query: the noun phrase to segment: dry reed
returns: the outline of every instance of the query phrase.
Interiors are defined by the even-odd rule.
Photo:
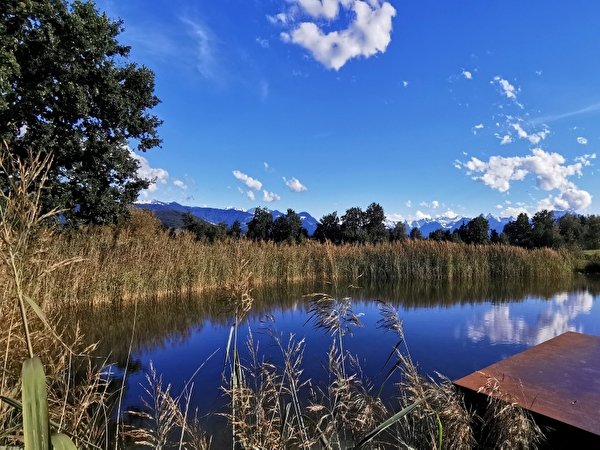
[[[85,259],[83,263],[58,268],[52,277],[44,279],[39,293],[43,302],[64,304],[118,302],[134,298],[153,298],[189,296],[217,289],[236,276],[236,261],[244,260],[254,286],[276,283],[316,281],[349,280],[362,276],[363,282],[376,283],[399,280],[485,280],[510,278],[547,279],[570,276],[573,270],[573,258],[569,252],[548,249],[528,250],[511,246],[496,245],[478,246],[432,241],[410,241],[361,246],[322,244],[309,240],[297,245],[283,245],[245,240],[209,243],[197,242],[192,234],[185,232],[174,234],[162,228],[159,221],[148,211],[134,209],[132,221],[123,227],[89,227],[53,236],[48,257],[57,261],[79,256]]]

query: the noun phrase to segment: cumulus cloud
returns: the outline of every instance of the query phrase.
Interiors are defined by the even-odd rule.
[[[403,87],[407,87],[409,83],[408,81],[402,81]]]
[[[445,213],[441,214],[442,217],[454,218],[458,216],[453,210],[448,209]]]
[[[467,79],[473,79],[472,73],[468,71],[463,70],[461,74]]]
[[[586,138],[582,137],[577,137],[577,142],[580,144],[585,145],[589,142],[588,141]]]
[[[507,217],[518,217],[518,215],[522,213],[529,214],[528,210],[523,206],[518,206],[516,207],[508,207],[502,211],[502,216]]]
[[[146,190],[148,192],[152,192],[156,191],[157,187],[157,183],[166,184],[169,177],[168,171],[160,168],[151,168],[149,163],[147,159],[140,155],[135,153],[129,149],[130,156],[137,161],[138,165],[137,175],[143,179],[149,180],[152,182]]]
[[[237,170],[233,170],[233,174],[236,178],[245,183],[245,185],[251,189],[260,190],[262,187],[262,183]]]
[[[511,181],[521,181],[529,174],[535,175],[539,188],[546,191],[557,190],[561,193],[555,197],[551,196],[543,202],[542,207],[553,205],[558,209],[580,210],[585,208],[591,204],[591,198],[590,194],[577,188],[568,178],[575,175],[583,176],[581,169],[596,155],[581,156],[575,164],[567,165],[564,157],[557,153],[549,153],[539,148],[534,148],[530,156],[520,157],[510,157],[492,156],[487,163],[474,157],[469,161],[463,164],[469,174],[475,180],[481,181],[488,186],[501,192],[509,191]],[[472,175],[482,171],[483,175]]]
[[[294,178],[287,180],[284,176],[283,179],[285,183],[292,192],[294,192],[298,193],[307,190],[307,187],[302,184],[298,179]]]
[[[430,219],[431,219],[431,216],[420,211],[417,211],[415,215],[414,221],[415,220]]]
[[[269,203],[274,201],[278,201],[281,199],[280,196],[272,192],[269,192],[265,190],[263,190],[263,201],[267,202]]]
[[[338,70],[349,60],[360,56],[369,57],[379,53],[384,53],[391,41],[392,19],[397,12],[388,1],[380,4],[380,0],[289,0],[295,5],[314,19],[326,18],[330,26],[340,13],[340,6],[354,13],[354,19],[346,29],[324,32],[316,22],[303,22],[297,26],[293,25],[289,32],[282,32],[280,36],[284,42],[289,42],[297,44],[309,50],[315,59],[328,68]],[[284,15],[286,21],[278,17],[277,23],[286,24],[291,15]]]

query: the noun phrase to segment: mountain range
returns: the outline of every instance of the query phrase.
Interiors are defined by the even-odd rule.
[[[213,224],[224,222],[229,228],[237,219],[242,226],[242,230],[246,231],[248,222],[253,219],[254,209],[245,210],[230,208],[223,209],[206,207],[185,206],[175,202],[166,203],[157,201],[146,203],[136,203],[136,207],[153,211],[156,216],[166,227],[183,228],[182,214],[188,212],[201,219]],[[473,218],[461,216],[447,217],[439,216],[434,218],[427,218],[404,222],[408,231],[417,227],[425,238],[431,232],[441,228],[452,231],[469,222]],[[484,217],[488,220],[490,227],[500,233],[508,222],[515,220],[514,216],[501,218],[489,214]],[[303,227],[307,229],[309,236],[313,234],[319,221],[307,212],[298,213],[302,221]],[[277,210],[272,210],[273,219],[285,214]],[[386,220],[385,225],[390,228],[395,227],[396,221]]]

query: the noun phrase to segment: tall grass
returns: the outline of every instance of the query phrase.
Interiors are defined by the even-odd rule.
[[[397,280],[482,280],[511,278],[550,279],[570,276],[573,270],[573,258],[569,252],[548,249],[526,250],[518,247],[497,245],[479,246],[429,241],[411,241],[362,246],[322,244],[310,241],[297,245],[282,245],[244,240],[212,243],[197,242],[192,234],[184,232],[176,235],[164,229],[149,211],[134,210],[132,222],[122,227],[89,227],[68,233],[53,236],[49,250],[49,258],[58,261],[78,256],[84,258],[84,263],[57,268],[53,277],[44,279],[40,292],[42,301],[61,304],[118,302],[134,298],[152,298],[189,296],[214,290],[235,277],[235,261],[245,260],[254,286],[282,282],[350,280],[360,277],[362,282],[383,282]]]
[[[66,342],[63,335],[53,327],[53,317],[45,314],[36,301],[42,291],[41,283],[52,275],[53,270],[76,262],[77,258],[55,260],[49,259],[47,250],[52,238],[52,230],[42,224],[58,211],[40,214],[40,201],[51,160],[30,154],[28,164],[16,159],[3,148],[0,152],[0,170],[6,177],[8,186],[0,191],[0,280],[4,289],[0,293],[0,316],[5,320],[0,329],[0,346],[3,362],[0,384],[0,445],[14,446],[22,443],[29,448],[50,447],[50,438],[55,446],[59,441],[68,448],[75,448],[67,433],[80,445],[92,446],[105,441],[111,402],[109,383],[92,361],[93,346],[84,347],[77,331],[71,342]],[[17,402],[22,397],[22,406]]]

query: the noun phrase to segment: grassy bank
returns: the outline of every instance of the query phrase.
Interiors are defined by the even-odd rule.
[[[55,234],[49,246],[49,259],[58,261],[81,256],[84,262],[57,268],[51,277],[45,278],[40,293],[42,302],[86,303],[117,302],[133,298],[192,295],[217,288],[233,276],[235,261],[246,260],[255,286],[279,282],[320,281],[361,278],[362,282],[380,282],[396,280],[477,280],[511,278],[547,279],[570,275],[574,268],[572,255],[565,250],[557,251],[549,249],[527,250],[518,247],[494,245],[479,246],[429,241],[411,241],[361,246],[344,245],[336,246],[308,241],[298,245],[280,245],[243,240],[210,244],[195,241],[190,233],[173,234],[162,229],[159,222],[148,211],[135,211],[131,223],[121,228],[93,227],[65,234]]]

